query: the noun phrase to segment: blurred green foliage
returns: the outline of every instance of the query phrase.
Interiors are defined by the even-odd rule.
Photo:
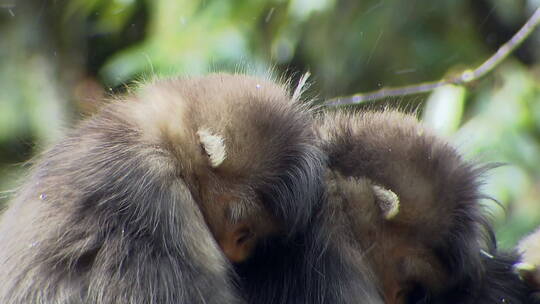
[[[0,191],[12,190],[21,171],[21,164],[62,135],[62,125],[70,125],[99,107],[100,100],[112,92],[124,90],[124,85],[156,75],[197,74],[218,70],[264,73],[270,71],[296,79],[305,71],[311,71],[313,84],[308,94],[320,100],[341,95],[438,79],[452,73],[477,66],[515,33],[540,3],[536,0],[439,0],[364,0],[236,0],[36,0],[30,1],[0,0]],[[482,162],[502,162],[508,164],[492,171],[486,180],[485,192],[499,201],[503,207],[486,201],[497,223],[497,232],[503,246],[510,247],[525,233],[540,223],[540,37],[537,31],[511,58],[485,78],[466,87],[445,86],[432,93],[381,101],[356,107],[396,106],[408,110],[418,109],[424,121],[457,145],[469,158]]]

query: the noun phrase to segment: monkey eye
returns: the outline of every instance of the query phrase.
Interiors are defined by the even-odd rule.
[[[236,243],[238,244],[242,244],[254,237],[254,233],[248,228],[242,228],[238,233],[238,238],[237,236]]]

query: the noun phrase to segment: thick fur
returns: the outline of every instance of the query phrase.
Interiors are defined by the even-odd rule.
[[[539,300],[535,297],[534,290],[516,274],[514,266],[520,259],[519,255],[509,252],[504,252],[498,251],[492,256],[483,256],[481,265],[483,271],[479,281],[464,280],[443,293],[437,294],[425,294],[422,299],[415,303],[422,304],[434,303],[437,304],[452,304],[456,303],[473,304],[511,303],[516,304],[539,304]]]
[[[340,243],[344,226],[334,223],[333,208],[328,206],[327,193],[323,188],[321,179],[321,188],[312,193],[321,200],[310,210],[311,216],[309,222],[300,230],[290,230],[283,234],[271,236],[262,240],[258,245],[252,257],[243,263],[237,264],[235,268],[239,276],[239,281],[249,303],[264,304],[278,303],[282,304],[317,303],[331,304],[344,303],[354,304],[359,303],[382,304],[382,299],[379,294],[370,268],[362,263],[363,252],[358,250],[353,243]]]
[[[323,303],[327,304],[340,303],[359,303],[382,304],[383,302],[379,295],[369,268],[362,263],[362,252],[353,247],[341,242],[342,226],[333,224],[333,220],[329,216],[327,208],[320,208],[308,229],[293,237],[269,239],[259,245],[253,257],[246,262],[237,266],[237,270],[240,276],[243,288],[247,294],[249,303],[265,304],[276,303]]]
[[[464,161],[456,149],[424,128],[414,117],[393,111],[354,114],[337,112],[321,116],[316,127],[323,151],[327,154],[329,171],[328,175],[330,216],[334,218],[333,225],[343,225],[342,238],[337,237],[332,241],[348,244],[364,255],[357,263],[369,266],[375,275],[375,282],[386,303],[498,303],[504,298],[509,303],[527,303],[527,289],[512,270],[512,263],[517,259],[497,252],[491,230],[479,200],[484,197],[479,190],[481,176],[488,168]],[[381,211],[375,187],[389,190],[399,198],[399,212],[390,218],[385,218]],[[455,301],[446,302],[450,294]]]
[[[142,87],[134,94],[110,104],[98,114],[84,122],[38,160],[31,173],[0,220],[0,304],[153,303],[243,303],[235,288],[230,266],[216,242],[224,218],[234,221],[248,220],[277,223],[290,234],[307,229],[319,204],[321,155],[313,143],[310,114],[294,101],[283,87],[266,80],[238,75],[216,74],[199,78],[163,80]]]

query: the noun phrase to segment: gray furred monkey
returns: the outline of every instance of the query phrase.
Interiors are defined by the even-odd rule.
[[[490,166],[481,166],[465,161],[456,149],[421,125],[414,116],[388,111],[358,113],[330,112],[320,116],[315,128],[322,148],[328,158],[328,170],[326,182],[328,186],[328,203],[325,207],[329,218],[327,230],[335,230],[329,246],[338,248],[367,269],[365,273],[370,273],[385,303],[532,303],[529,299],[530,290],[515,274],[512,266],[518,256],[497,250],[492,231],[479,200],[485,197],[479,190],[482,175]]]
[[[230,261],[238,263],[248,259],[259,239],[272,235],[293,236],[306,228],[320,203],[321,155],[314,142],[311,126],[311,114],[292,97],[283,86],[267,80],[242,75],[215,74],[203,77],[162,80],[141,87],[133,94],[113,102],[71,131],[67,137],[42,155],[36,162],[28,177],[1,217],[0,226],[0,304],[151,303],[242,303],[245,295],[236,289]],[[308,270],[292,276],[312,272]]]

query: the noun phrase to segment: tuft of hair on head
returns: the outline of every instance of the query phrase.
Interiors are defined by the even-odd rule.
[[[203,149],[208,156],[211,167],[216,168],[223,163],[227,155],[226,150],[225,140],[222,136],[216,135],[211,132],[207,129],[202,128],[197,131],[201,145]]]
[[[307,81],[311,75],[312,74],[308,71],[302,75],[296,87],[292,96],[292,100],[296,101],[300,100],[301,96],[309,86],[307,85]]]

